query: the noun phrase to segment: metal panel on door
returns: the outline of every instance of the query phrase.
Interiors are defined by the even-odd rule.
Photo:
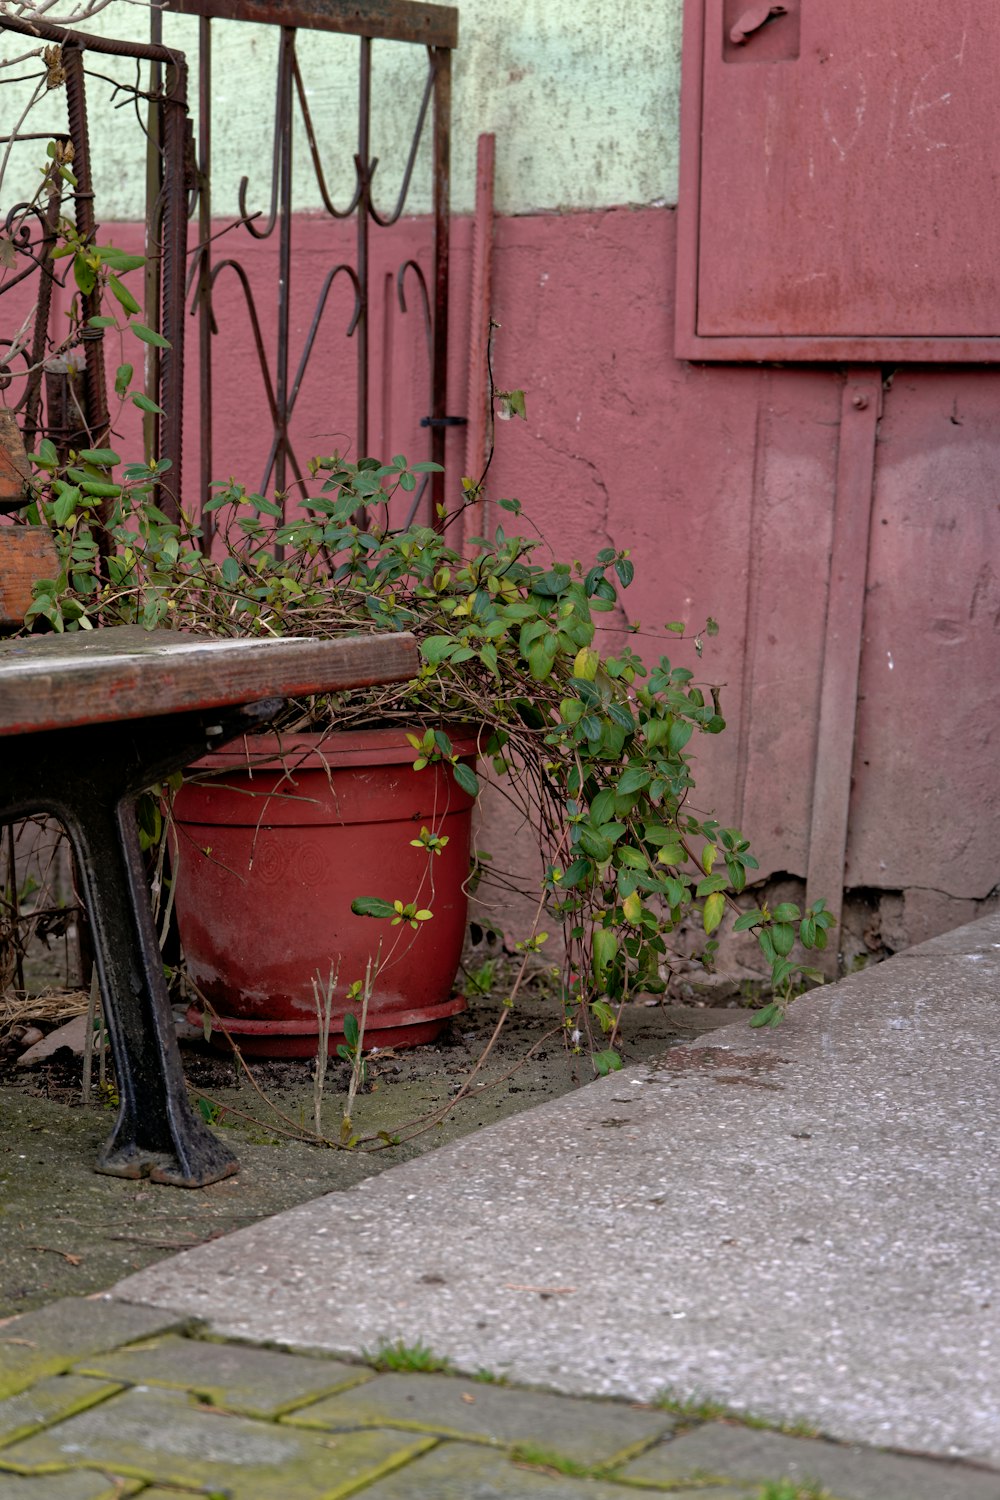
[[[795,0],[686,0],[677,353],[684,358],[877,361],[997,361],[1000,357],[1000,298],[996,290],[1000,233],[1000,150],[995,102],[1000,46],[996,6],[977,0]]]

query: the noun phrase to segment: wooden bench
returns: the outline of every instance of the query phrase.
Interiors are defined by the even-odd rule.
[[[98,975],[120,1098],[119,1118],[98,1160],[97,1171],[189,1187],[207,1185],[237,1171],[237,1160],[189,1107],[135,823],[135,799],[143,791],[213,748],[269,720],[287,697],[406,679],[417,672],[417,644],[406,634],[335,639],[221,640],[128,626],[0,641],[0,823],[42,812],[59,817],[73,842],[93,937]]]

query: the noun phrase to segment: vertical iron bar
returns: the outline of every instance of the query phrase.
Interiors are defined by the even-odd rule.
[[[73,170],[78,182],[74,192],[76,208],[76,228],[82,242],[88,244],[93,241],[96,228],[83,59],[81,48],[71,43],[63,48],[69,127],[74,150]],[[106,392],[103,341],[103,329],[89,327],[89,320],[101,313],[101,294],[99,284],[81,297],[84,328],[86,418],[91,442],[95,447],[104,447],[107,440],[109,421]]]
[[[355,333],[357,340],[357,415],[356,428],[359,460],[368,454],[369,342],[370,273],[369,254],[369,223],[371,207],[370,137],[371,81],[371,38],[362,35],[360,43],[358,171],[361,176],[362,192],[357,212],[357,249],[358,303],[359,311]]]
[[[433,419],[431,453],[432,461],[444,466],[446,430],[442,422],[447,410],[447,370],[449,251],[451,66],[451,51],[444,48],[428,49],[435,72],[433,129],[434,223],[434,309],[431,411]],[[443,529],[444,473],[434,473],[431,486],[432,524],[436,529]]]
[[[184,356],[184,317],[187,229],[187,198],[185,174],[187,103],[187,65],[180,57],[166,69],[166,86],[162,107],[164,112],[163,133],[164,142],[162,264],[162,332],[171,347],[162,350],[160,365],[160,404],[163,408],[161,456],[172,463],[165,482],[158,487],[160,507],[173,519],[179,519],[182,494],[183,384]]]
[[[203,528],[202,549],[210,553],[214,526],[213,513],[205,514],[203,508],[211,493],[210,486],[213,478],[212,371],[212,342],[213,320],[211,273],[211,137],[212,35],[210,17],[199,17],[199,148],[198,167],[199,237],[201,244],[198,267],[200,440],[199,455],[200,493],[198,497],[199,518]]]
[[[382,332],[381,347],[381,427],[378,448],[379,455],[386,455],[394,452],[393,435],[393,370],[394,348],[394,282],[392,274],[387,272],[383,279],[384,293],[381,299]]]
[[[40,278],[30,362],[33,373],[30,377],[24,412],[22,431],[27,451],[33,450],[38,432],[43,378],[43,365],[47,343],[52,300],[54,271],[51,255],[55,246],[62,203],[62,191],[57,191],[49,198],[45,211],[45,228],[40,255]],[[61,179],[55,177],[57,186]]]
[[[284,493],[287,481],[288,431],[288,394],[292,210],[292,66],[296,35],[294,28],[282,27],[281,39],[278,124],[280,135],[278,335],[275,388],[278,420],[280,426],[274,473],[275,492]]]
[[[162,227],[162,122],[160,101],[163,73],[162,63],[155,59],[150,62],[147,132],[145,204],[146,218],[144,251],[146,258],[144,273],[144,316],[147,326],[159,330],[161,317],[161,268],[159,251]],[[160,352],[154,345],[144,345],[144,394],[158,403],[160,388]],[[154,412],[144,412],[143,418],[144,456],[148,465],[159,456],[161,445],[160,416]],[[163,18],[161,8],[155,5],[150,8],[150,41],[157,46],[162,45]]]
[[[479,483],[486,469],[490,423],[488,363],[491,328],[494,213],[495,135],[483,132],[478,138],[476,198],[473,229],[472,270],[470,301],[470,330],[465,473],[474,483]],[[483,498],[464,514],[463,537],[485,534],[487,509]]]

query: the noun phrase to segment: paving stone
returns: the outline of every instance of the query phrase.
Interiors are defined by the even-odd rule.
[[[80,1015],[61,1026],[27,1048],[17,1059],[18,1067],[31,1068],[51,1057],[62,1048],[67,1048],[77,1056],[82,1056],[85,1049],[87,1030],[87,1015]]]
[[[634,1500],[649,1492],[604,1481],[572,1477],[515,1464],[495,1450],[463,1442],[448,1442],[365,1490],[361,1500],[533,1500],[537,1496],[541,1500]],[[749,1500],[744,1491],[711,1491],[711,1500]],[[709,1500],[704,1490],[697,1494],[672,1493],[671,1500]]]
[[[191,1320],[159,1309],[138,1306],[116,1300],[68,1298],[0,1324],[0,1398],[12,1396],[46,1377],[61,1374],[82,1358],[91,1356],[151,1335],[187,1325]]]
[[[69,1418],[121,1390],[121,1385],[84,1378],[76,1375],[67,1375],[43,1380],[29,1389],[0,1402],[0,1449],[37,1431]]]
[[[759,1483],[787,1478],[801,1484],[809,1480],[827,1488],[839,1500],[1000,1500],[1000,1475],[940,1461],[916,1459],[817,1440],[793,1438],[777,1433],[722,1423],[708,1423],[670,1442],[659,1445],[624,1467],[615,1477],[665,1485],[672,1482],[705,1479]]]
[[[196,1407],[183,1392],[135,1387],[82,1414],[0,1452],[0,1467],[27,1473],[45,1473],[71,1465],[109,1470],[158,1484],[224,1492],[228,1500],[338,1500],[425,1451],[434,1440],[386,1430],[324,1436]]]
[[[80,1373],[135,1385],[140,1384],[188,1390],[211,1404],[243,1415],[272,1418],[319,1398],[372,1379],[371,1370],[331,1360],[302,1357],[244,1345],[207,1342],[170,1335],[135,1349],[122,1349],[76,1366]]]
[[[141,1481],[126,1480],[103,1474],[98,1474],[81,1470],[74,1470],[59,1474],[50,1474],[34,1478],[27,1478],[0,1472],[0,1500],[121,1500],[139,1492]],[[147,1489],[142,1491],[145,1500],[153,1500],[152,1492]],[[175,1490],[169,1500],[179,1500]],[[158,1500],[168,1500],[165,1495]]]
[[[292,1423],[332,1430],[392,1426],[497,1444],[530,1443],[588,1465],[616,1462],[673,1430],[676,1420],[668,1413],[635,1410],[623,1404],[570,1399],[537,1391],[516,1390],[451,1376],[386,1374],[341,1395],[320,1402],[288,1419]]]

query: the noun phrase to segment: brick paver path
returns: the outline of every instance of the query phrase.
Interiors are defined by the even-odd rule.
[[[1000,1500],[1000,1473],[830,1443],[719,1420],[689,1422],[668,1411],[610,1401],[576,1399],[449,1375],[377,1373],[366,1365],[209,1339],[173,1315],[114,1301],[70,1299],[0,1325],[0,1500],[113,1500],[141,1493],[145,1500],[177,1500],[179,1493],[247,1500],[504,1500],[632,1500],[664,1493],[676,1500],[940,1500]]]

